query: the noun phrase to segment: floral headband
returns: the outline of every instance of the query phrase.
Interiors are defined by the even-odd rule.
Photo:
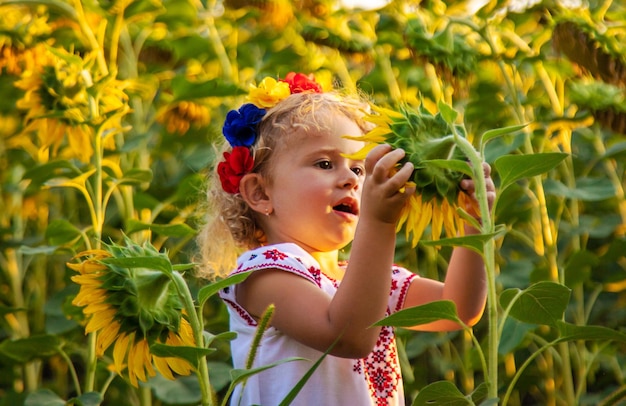
[[[282,100],[295,93],[322,93],[322,87],[315,80],[313,74],[306,75],[301,73],[290,72],[284,79],[276,80],[270,77],[263,78],[258,87],[251,84],[247,99],[250,103],[244,104],[237,110],[228,111],[222,132],[232,148],[232,152],[223,152],[224,161],[218,164],[217,171],[224,191],[233,194],[239,193],[239,184],[244,175],[250,172],[255,164],[250,148],[256,142],[258,125],[266,113],[266,109],[270,109]]]

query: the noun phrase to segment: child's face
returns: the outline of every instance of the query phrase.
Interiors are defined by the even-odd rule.
[[[343,138],[344,135],[361,135],[362,131],[354,122],[342,115],[337,115],[329,119],[328,130],[300,136],[298,141],[290,143],[290,147],[282,148],[277,154],[272,169],[272,183],[266,191],[272,202],[273,214],[267,218],[265,230],[269,243],[294,242],[309,252],[323,252],[337,250],[348,244],[353,238],[358,218],[362,185],[365,175],[364,162],[345,158],[343,154],[352,154],[363,148],[363,143]]]

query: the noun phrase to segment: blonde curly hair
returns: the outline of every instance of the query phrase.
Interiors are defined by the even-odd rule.
[[[259,124],[257,139],[250,149],[254,160],[252,172],[260,174],[270,185],[274,157],[285,151],[302,137],[317,133],[328,128],[332,115],[342,115],[354,121],[364,133],[370,130],[372,125],[363,118],[369,111],[369,105],[363,95],[350,95],[336,91],[323,93],[298,93],[290,95],[268,111]],[[224,192],[215,168],[210,175],[207,184],[206,201],[203,206],[205,222],[197,238],[199,250],[199,276],[210,279],[223,276],[235,268],[238,255],[244,251],[264,245],[266,241],[264,232],[257,221],[258,214],[249,208],[239,193],[233,194]],[[228,143],[224,143],[220,153],[230,150]]]

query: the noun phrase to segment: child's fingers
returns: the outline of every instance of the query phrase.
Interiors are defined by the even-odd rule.
[[[387,144],[382,144],[373,148],[367,155],[365,161],[365,169],[367,174],[373,173],[375,167],[382,157],[391,151],[391,146]]]
[[[370,172],[374,178],[377,182],[382,183],[388,180],[390,176],[389,175],[398,162],[405,156],[405,152],[401,149],[394,149],[387,152],[380,156],[374,166],[372,171]],[[378,157],[378,155],[371,157],[374,159]],[[366,172],[367,170],[368,163],[366,163]],[[373,151],[377,149],[376,147]]]
[[[491,174],[491,167],[488,163],[484,162],[483,161],[482,167],[483,165],[483,170],[485,178],[489,178]]]

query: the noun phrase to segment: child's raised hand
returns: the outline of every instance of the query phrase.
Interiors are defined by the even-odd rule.
[[[415,191],[415,187],[406,185],[414,170],[413,164],[408,162],[399,168],[395,168],[400,160],[405,157],[405,152],[401,149],[392,150],[391,145],[383,144],[372,149],[365,160],[366,177],[361,198],[361,217],[368,216],[385,223],[396,224],[400,216],[401,211],[406,201]]]
[[[477,210],[477,203],[475,191],[475,182],[471,179],[465,179],[460,182],[460,186],[474,201],[466,209],[469,214],[478,219],[480,218],[480,214]],[[489,209],[491,209],[495,200],[496,195],[496,191],[494,183],[491,177],[491,168],[489,164],[483,162],[483,169],[486,186],[487,197]]]

